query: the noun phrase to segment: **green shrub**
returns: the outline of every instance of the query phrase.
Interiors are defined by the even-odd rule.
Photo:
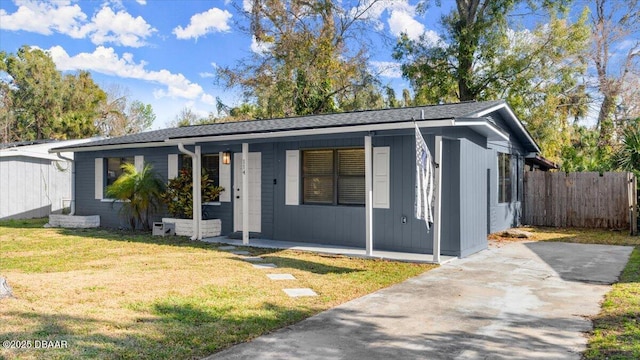
[[[170,180],[165,191],[161,197],[166,206],[169,213],[176,218],[193,218],[193,180],[191,168],[186,167],[180,170],[179,175],[175,178]],[[224,191],[224,188],[215,185],[213,180],[209,178],[209,176],[205,169],[203,169],[201,178],[202,198],[202,202],[208,202],[217,200],[219,196],[220,192]]]

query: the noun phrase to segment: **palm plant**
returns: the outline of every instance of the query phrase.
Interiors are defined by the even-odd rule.
[[[622,145],[617,155],[617,165],[623,170],[634,172],[636,176],[640,175],[640,127],[636,126],[631,126],[623,131],[623,140]]]
[[[151,229],[150,219],[153,214],[162,208],[160,197],[163,192],[165,187],[164,183],[150,164],[146,164],[141,171],[137,170],[134,164],[127,163],[122,166],[123,174],[111,185],[106,188],[106,195],[115,201],[122,201],[122,206],[120,210],[122,215],[127,217],[130,226],[133,230],[140,226],[147,231]]]

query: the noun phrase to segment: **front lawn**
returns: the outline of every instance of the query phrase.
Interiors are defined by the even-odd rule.
[[[0,299],[0,341],[31,341],[32,347],[27,349],[0,349],[0,357],[25,359],[88,358],[183,359],[203,357],[236,343],[247,341],[265,333],[299,321],[316,313],[419,274],[434,267],[430,265],[318,255],[300,252],[245,248],[253,256],[263,256],[265,261],[278,265],[277,269],[260,270],[227,251],[218,250],[219,245],[190,241],[182,237],[163,238],[137,233],[100,230],[67,230],[42,228],[44,220],[0,222],[0,276],[6,278],[16,297]],[[289,298],[282,288],[310,288],[319,293],[317,297]],[[298,280],[274,281],[267,278],[267,273],[290,273]],[[60,342],[62,349],[34,349],[36,340],[41,347],[44,340]]]

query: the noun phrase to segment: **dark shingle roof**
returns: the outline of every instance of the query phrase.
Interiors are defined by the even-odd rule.
[[[416,120],[431,120],[452,119],[470,116],[505,102],[500,100],[498,101],[470,102],[414,107],[351,112],[261,120],[221,123],[157,130],[96,141],[68,147],[73,148],[162,142],[168,139],[174,139],[200,137],[216,135],[222,135],[262,133],[306,129],[389,123]]]

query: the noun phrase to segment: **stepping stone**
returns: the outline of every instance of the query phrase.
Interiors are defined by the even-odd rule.
[[[244,257],[241,259],[250,262],[259,262],[264,261],[264,259],[260,257]]]
[[[313,296],[317,296],[317,292],[316,294],[312,289],[308,288],[292,288],[290,289],[283,289],[284,292],[291,297],[302,297]]]
[[[262,264],[252,264],[254,268],[261,269],[277,268],[277,265],[276,265],[272,263],[266,263]]]
[[[237,247],[233,246],[229,245],[230,246],[222,246],[217,249],[221,250],[225,250],[224,251],[228,250],[232,250],[236,248]]]
[[[272,280],[296,280],[296,279],[293,275],[289,274],[267,274],[267,277]]]
[[[251,254],[247,251],[241,250],[237,251],[232,251],[230,252],[236,255],[247,255]]]

